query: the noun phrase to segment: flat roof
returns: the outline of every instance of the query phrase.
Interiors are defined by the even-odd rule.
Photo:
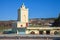
[[[60,29],[60,27],[27,27],[27,29]]]

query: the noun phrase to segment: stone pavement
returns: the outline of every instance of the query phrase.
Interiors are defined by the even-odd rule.
[[[60,40],[60,35],[23,35],[11,34],[7,34],[5,35],[0,35],[0,40]]]

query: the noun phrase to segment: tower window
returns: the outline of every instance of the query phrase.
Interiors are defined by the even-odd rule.
[[[21,27],[23,26],[22,24]]]
[[[26,26],[28,26],[28,23],[26,23]]]

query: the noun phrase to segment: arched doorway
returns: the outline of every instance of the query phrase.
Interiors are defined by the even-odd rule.
[[[54,33],[55,35],[59,34],[59,32],[55,31]]]
[[[26,23],[26,27],[28,27],[28,23]]]
[[[44,31],[39,31],[39,35],[40,33],[42,36],[43,32]]]
[[[50,30],[46,30],[46,34],[49,35],[50,34]]]
[[[29,34],[35,34],[35,32],[33,31]]]
[[[20,26],[23,27],[23,25]]]

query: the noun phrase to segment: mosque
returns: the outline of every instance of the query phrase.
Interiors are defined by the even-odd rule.
[[[27,8],[26,7],[23,3],[22,5],[18,10],[18,17],[17,21],[12,23],[12,27],[13,26],[11,29],[15,31],[16,34],[30,34],[43,35],[58,35],[56,34],[60,35],[60,27],[47,27],[49,26],[41,27],[36,27],[38,26],[34,27],[35,26],[30,27],[29,22],[29,16],[28,18],[29,9]]]
[[[60,27],[32,27],[34,26],[30,27],[29,25],[29,21],[28,18],[29,20],[28,14],[29,12],[28,11],[29,9],[25,7],[24,3],[21,7],[21,8],[18,9],[18,17],[17,26],[18,30],[17,28],[17,34],[40,34],[47,35],[51,35],[60,34]]]

